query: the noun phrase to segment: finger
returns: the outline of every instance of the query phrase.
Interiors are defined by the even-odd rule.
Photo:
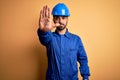
[[[61,25],[59,23],[55,23],[53,26],[54,29],[56,27],[59,26]]]
[[[45,16],[46,17],[48,17],[48,6],[46,4]]]
[[[43,11],[41,9],[40,14],[40,21],[42,18]]]
[[[43,8],[43,12],[42,16],[45,17],[45,5]]]
[[[39,27],[41,30],[41,26],[40,23],[42,19],[42,9],[40,12],[39,23]]]
[[[51,15],[51,11],[49,7],[48,8],[48,17],[49,19]]]

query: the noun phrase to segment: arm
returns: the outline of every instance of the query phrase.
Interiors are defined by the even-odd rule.
[[[51,32],[52,28],[54,28],[58,25],[60,24],[56,24],[52,26],[51,23],[51,13],[50,9],[47,5],[45,6],[44,6],[42,10],[40,12],[39,24],[39,28],[37,32],[39,37],[40,42],[44,45],[46,46],[52,39],[52,33]]]
[[[51,30],[53,27],[51,25],[51,18],[50,14],[51,14],[50,8],[46,5],[47,6],[44,6],[42,10],[40,12],[39,24],[39,28],[37,32],[37,33],[39,37],[40,42],[44,45],[46,46],[51,40],[52,39],[52,35]]]
[[[80,38],[79,37],[79,41],[77,42],[79,42],[79,46],[78,50],[77,59],[80,64],[80,71],[81,75],[83,78],[83,80],[88,80],[88,78],[90,75],[90,73],[88,65],[88,61],[86,53],[84,47]]]
[[[41,43],[42,44],[46,46],[47,44],[51,42],[52,38],[52,35],[51,31],[45,32],[44,32],[39,29],[38,29],[37,33],[40,41]]]

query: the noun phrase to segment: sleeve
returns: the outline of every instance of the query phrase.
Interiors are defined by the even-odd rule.
[[[78,69],[80,69],[80,73],[83,78],[84,79],[88,79],[89,75],[90,77],[90,73],[89,69],[87,56],[83,45],[81,40],[80,37],[78,42],[80,43],[78,45],[80,46],[78,48],[77,59],[80,64],[80,68]]]
[[[46,32],[42,32],[39,28],[37,31],[37,32],[39,39],[42,45],[47,46],[52,40],[52,32],[50,31]]]

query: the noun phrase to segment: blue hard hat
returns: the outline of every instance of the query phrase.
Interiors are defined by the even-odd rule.
[[[52,15],[55,16],[70,16],[69,10],[65,4],[63,3],[59,3],[56,5],[55,6],[52,11]]]

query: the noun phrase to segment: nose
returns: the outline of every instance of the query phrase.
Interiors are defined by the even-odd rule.
[[[63,23],[63,19],[60,15],[59,17],[54,17],[54,22],[57,23],[62,24]]]
[[[59,22],[61,25],[62,22],[62,18],[60,16],[59,18]]]

